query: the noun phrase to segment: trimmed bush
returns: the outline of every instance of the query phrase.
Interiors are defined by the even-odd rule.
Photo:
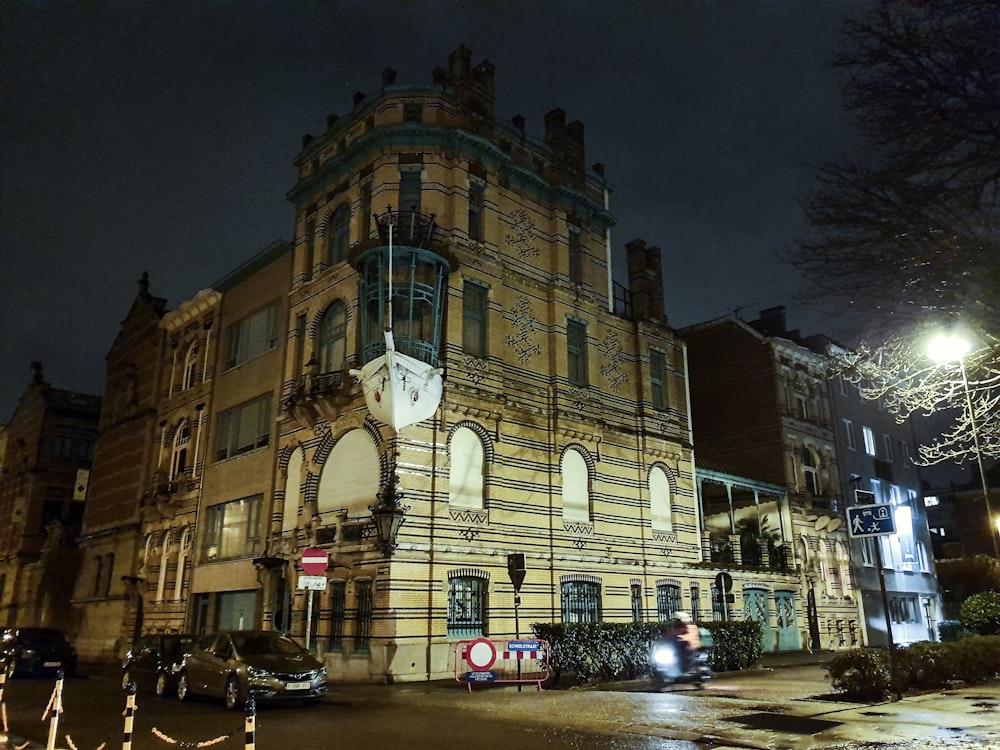
[[[763,653],[763,629],[757,621],[709,621],[698,623],[700,627],[707,629],[711,634],[714,644],[711,661],[713,669],[718,672],[737,671],[751,668],[759,662]]]
[[[958,641],[941,643],[922,642],[896,650],[895,688],[900,692],[944,688],[956,682],[972,684],[994,681],[1000,673],[1000,636],[969,636]],[[877,701],[885,698],[895,689],[891,679],[889,653],[884,649],[863,649],[839,653],[831,659],[826,668],[834,690],[853,700],[864,701]]]

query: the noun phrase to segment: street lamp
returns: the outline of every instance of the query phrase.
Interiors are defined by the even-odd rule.
[[[382,491],[377,493],[378,502],[369,508],[375,528],[378,547],[383,554],[389,556],[396,549],[399,530],[403,523],[405,514],[408,509],[400,503],[404,495],[398,491],[398,478],[392,470]]]
[[[1000,543],[998,543],[999,524],[995,533],[994,528],[994,519],[990,501],[990,493],[985,471],[980,439],[971,392],[967,377],[964,361],[972,346],[969,340],[954,334],[939,334],[929,341],[927,350],[930,357],[936,361],[943,363],[958,360],[976,455],[984,499],[988,516],[987,520],[995,557],[1000,560]]]

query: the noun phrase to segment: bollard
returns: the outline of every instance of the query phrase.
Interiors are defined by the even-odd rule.
[[[255,750],[255,729],[256,709],[255,700],[251,694],[246,701],[245,710],[245,750]]]
[[[127,683],[127,689],[126,706],[124,716],[124,728],[123,735],[122,750],[131,750],[132,742],[134,718],[136,707],[136,696],[137,688],[134,680]]]
[[[6,708],[4,700],[5,683],[8,669],[8,665],[6,661],[0,659],[0,745],[5,745],[8,741],[8,728]]]
[[[64,670],[60,668],[57,674],[57,679],[55,689],[51,698],[49,706],[52,712],[47,743],[46,750],[55,750],[59,718],[62,711],[62,693],[64,678]]]

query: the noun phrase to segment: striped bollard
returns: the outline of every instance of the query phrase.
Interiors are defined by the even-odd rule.
[[[6,661],[0,660],[0,745],[6,744],[8,740],[8,727],[6,709],[4,698],[5,683],[8,669],[8,665]]]
[[[60,668],[57,674],[56,686],[50,702],[50,706],[52,713],[50,721],[49,731],[46,750],[55,750],[57,735],[59,718],[62,711],[62,693],[64,678],[64,670]]]
[[[123,735],[122,750],[131,750],[132,745],[134,718],[136,706],[136,695],[137,689],[135,681],[130,681],[127,686],[126,708],[125,706]]]
[[[245,706],[245,750],[255,750],[255,732],[256,710],[255,700],[252,695],[248,697]]]

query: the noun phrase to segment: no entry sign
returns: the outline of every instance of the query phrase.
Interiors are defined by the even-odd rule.
[[[308,548],[302,552],[301,563],[302,570],[309,575],[321,575],[326,572],[329,564],[329,558],[327,552],[323,550],[314,548]]]

